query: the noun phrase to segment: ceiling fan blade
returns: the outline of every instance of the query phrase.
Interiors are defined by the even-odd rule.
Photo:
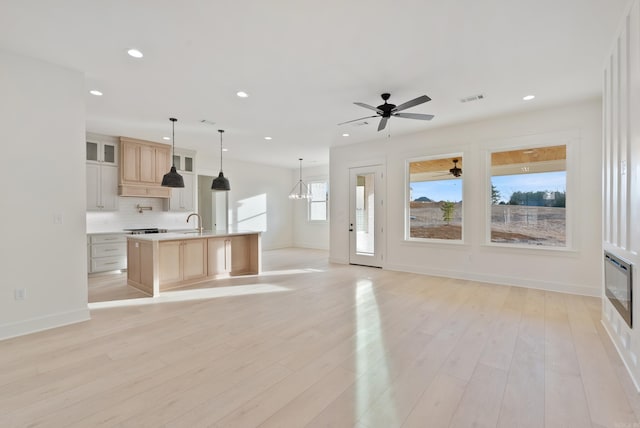
[[[434,115],[425,114],[407,113],[396,113],[392,116],[398,117],[411,119],[426,120],[430,120],[434,118]]]
[[[429,101],[432,99],[426,95],[422,95],[422,96],[416,98],[412,100],[406,102],[395,107],[392,111],[393,112],[398,112],[409,108]]]
[[[338,124],[338,125],[342,125],[354,122],[360,121],[366,119],[378,117],[377,115],[372,115],[374,116],[369,116],[357,119],[344,122]]]
[[[383,113],[381,110],[376,107],[363,103],[359,102],[354,102],[354,104],[377,112],[381,114]]]
[[[379,131],[383,130],[386,126],[386,125],[388,118],[384,117],[382,117],[378,127],[378,131]]]

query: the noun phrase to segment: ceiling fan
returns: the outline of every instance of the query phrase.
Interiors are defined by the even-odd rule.
[[[449,169],[449,173],[455,177],[460,177],[462,174],[462,169],[460,168],[458,168],[457,164],[459,160],[457,159],[453,159],[454,166],[452,167],[454,168]]]
[[[439,174],[433,175],[436,177],[440,177],[449,176],[451,175],[457,178],[459,178],[462,174],[462,169],[458,167],[458,165],[459,159],[452,159],[453,164],[454,164],[452,168],[447,171],[449,172],[443,172]]]
[[[381,120],[378,126],[378,132],[384,129],[389,118],[393,116],[403,118],[423,120],[430,120],[434,117],[433,115],[412,113],[399,113],[402,111],[420,104],[427,102],[432,99],[426,95],[423,95],[399,105],[390,104],[386,102],[390,97],[390,93],[383,93],[381,96],[385,103],[376,107],[360,102],[354,102],[356,105],[375,111],[376,115],[361,118],[344,122],[337,124],[340,125],[355,122],[370,118],[374,118],[380,116]]]

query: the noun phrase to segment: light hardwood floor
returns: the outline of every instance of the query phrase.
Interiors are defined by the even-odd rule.
[[[589,427],[640,428],[640,399],[601,325],[599,299],[557,293],[327,263],[327,252],[289,249],[264,252],[264,275],[211,282],[169,294],[161,299],[137,298],[126,290],[124,274],[92,278],[90,288],[94,300],[129,298],[118,303],[95,303],[91,321],[0,342],[0,427],[91,427],[100,425],[134,427],[385,427]]]

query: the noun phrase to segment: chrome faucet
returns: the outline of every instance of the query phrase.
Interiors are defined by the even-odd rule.
[[[192,213],[190,214],[189,214],[186,220],[187,224],[189,221],[189,220],[192,216],[196,216],[198,220],[198,230],[201,234],[203,231],[201,216],[197,213]]]

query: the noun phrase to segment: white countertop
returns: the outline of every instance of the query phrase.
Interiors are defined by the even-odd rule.
[[[92,232],[88,232],[85,234],[90,235],[108,235],[112,234],[129,235],[133,235],[128,231],[126,231],[121,229],[119,230],[108,231]],[[197,232],[197,230],[192,228],[185,228],[183,229],[167,229],[169,233],[182,233],[191,231],[196,232]]]
[[[187,232],[178,232],[158,233],[131,235],[127,235],[127,239],[132,239],[148,241],[162,241],[175,240],[194,239],[212,237],[220,237],[244,235],[262,234],[258,231],[234,231],[230,232],[212,231],[204,231],[201,233],[197,231],[191,231]]]

